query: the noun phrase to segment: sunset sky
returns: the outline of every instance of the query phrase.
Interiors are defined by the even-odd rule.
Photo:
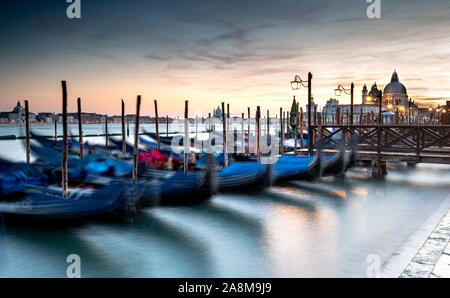
[[[305,106],[307,90],[292,91],[289,83],[296,73],[305,80],[309,70],[314,75],[312,87],[315,102],[322,106],[333,94],[338,84],[349,86],[352,81],[356,84],[355,103],[360,103],[362,86],[366,83],[370,87],[374,81],[383,88],[390,80],[392,72],[396,67],[401,82],[406,86],[410,97],[425,105],[443,103],[450,98],[450,0],[381,0],[381,19],[367,19],[367,0],[283,0],[279,1],[249,0],[132,0],[81,0],[82,19],[66,18],[66,0],[2,0],[0,6],[0,111],[11,110],[18,100],[29,99],[32,112],[61,111],[61,95],[60,80],[68,80],[70,110],[74,112],[77,97],[83,98],[83,111],[113,114],[120,114],[120,98],[125,100],[128,113],[134,113],[137,93],[143,96],[143,115],[153,114],[153,99],[158,99],[160,115],[181,116],[186,98],[190,101],[190,115],[201,114],[206,115],[222,101],[230,103],[232,115],[244,112],[248,106],[253,109],[258,105],[277,114],[280,107],[289,108],[294,94]],[[349,102],[348,95],[338,99],[343,103]]]

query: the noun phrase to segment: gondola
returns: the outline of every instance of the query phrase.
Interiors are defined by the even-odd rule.
[[[140,190],[139,206],[145,207],[161,205],[165,206],[170,205],[188,205],[200,203],[209,199],[214,192],[214,188],[213,175],[209,172],[205,171],[191,172],[185,173],[182,171],[169,171],[149,170],[144,176],[140,175],[140,179],[137,186]]]
[[[331,155],[325,155],[322,159],[321,163],[322,165],[321,172],[321,176],[325,177],[326,176],[340,176],[344,174],[347,168],[346,160],[345,155],[345,151],[341,149],[338,153]]]
[[[62,148],[63,142],[62,140],[57,141],[51,138],[46,137],[35,133],[32,131],[30,131],[30,136],[37,142],[42,146],[45,147],[60,149]],[[69,138],[68,141],[68,150],[73,153],[77,153],[78,155],[80,148],[79,141]],[[83,145],[84,150],[87,152],[90,150],[90,146],[86,141]]]
[[[176,157],[177,159],[182,160],[184,159],[184,154],[180,153],[181,154],[174,153],[170,146],[166,144],[161,143],[159,152],[160,152],[165,155],[168,156]],[[141,144],[146,147],[150,150],[157,150],[157,143],[154,141],[140,137],[139,140],[140,144]]]
[[[68,161],[68,170],[69,182],[74,182],[79,183],[83,181],[91,175],[104,175],[112,177],[123,177],[131,175],[132,163],[124,160],[114,159],[107,155],[97,155],[91,154],[82,157],[76,156],[69,156]],[[45,148],[31,144],[30,148],[34,155],[35,154],[39,163],[49,169],[47,173],[54,181],[60,180],[60,170],[62,154],[59,150],[52,148]]]
[[[52,222],[56,221],[69,222],[79,222],[85,220],[96,220],[100,219],[115,220],[130,222],[136,214],[136,206],[133,198],[123,194],[127,187],[122,181],[112,181],[107,185],[99,189],[85,188],[73,188],[69,189],[67,196],[63,198],[61,188],[53,186],[49,187],[45,187],[33,185],[27,185],[22,190],[11,193],[0,200],[0,212],[3,216],[5,222],[17,222],[21,224],[25,224],[39,222]]]
[[[145,169],[139,172],[139,181],[137,186],[140,190],[140,197],[139,201],[140,205],[145,207],[157,205],[189,205],[202,202],[210,198],[216,191],[217,186],[214,162],[212,155],[206,155],[205,160],[205,164],[200,168],[195,171],[190,171],[186,173],[181,170],[172,171],[151,169]]]
[[[279,182],[289,180],[311,180],[319,177],[320,175],[321,159],[319,154],[310,157],[306,156],[283,155],[279,157],[277,161],[274,165],[273,173],[275,182]]]
[[[113,144],[112,145],[111,149],[114,149],[122,151],[123,145],[122,140],[117,140],[113,138],[109,137],[109,141]],[[133,154],[134,150],[134,146],[126,142],[126,153],[131,154]]]
[[[259,163],[250,161],[244,162],[232,162],[229,166],[222,169],[217,175],[218,192],[239,191],[244,191],[252,189],[258,189],[270,186],[272,182],[272,165]]]
[[[167,145],[172,145],[172,142],[174,137],[165,136],[161,136],[161,134],[159,135],[160,143]],[[154,140],[157,140],[157,136],[158,137],[156,133],[146,132],[144,132],[144,135]],[[184,145],[184,141],[183,143],[184,138],[180,138],[179,142],[177,142],[177,145],[182,146]],[[195,140],[195,138],[190,138],[190,144],[194,144]]]

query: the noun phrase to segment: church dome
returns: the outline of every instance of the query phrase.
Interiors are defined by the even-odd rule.
[[[391,81],[384,89],[384,94],[388,95],[389,94],[399,94],[406,95],[407,93],[406,87],[401,83],[399,81],[398,75],[396,71],[395,70],[392,76]]]
[[[16,107],[14,107],[13,111],[14,113],[18,113],[23,110],[23,108],[20,103],[20,101],[18,101]]]

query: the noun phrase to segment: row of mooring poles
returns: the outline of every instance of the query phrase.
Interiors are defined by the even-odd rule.
[[[222,101],[222,115],[221,115],[223,122],[223,140],[224,164],[228,166],[228,156],[227,133],[229,126],[228,124],[230,116],[229,110],[230,108],[229,104],[225,105]],[[260,161],[261,156],[260,150],[261,142],[261,112],[259,106],[256,111],[255,122],[255,135],[256,141],[254,150]],[[280,154],[284,154],[284,144],[283,146],[285,131],[285,127],[287,121],[282,108],[280,106]],[[303,119],[303,109],[297,106],[299,112],[296,119],[296,134],[297,138],[295,143],[298,148],[298,131],[300,128],[303,132]],[[242,140],[243,152],[249,153],[249,147],[245,147],[245,114],[241,113],[242,121],[241,127],[242,135]],[[248,106],[247,111],[248,115],[247,124],[247,131],[250,140],[251,130],[251,124],[250,109]],[[267,109],[267,123],[266,130],[268,136],[270,133],[270,113]],[[301,148],[303,148],[303,135],[301,132]],[[211,123],[210,125],[210,135],[212,132]],[[209,113],[208,119],[211,119],[211,113]]]
[[[62,150],[61,173],[61,179],[62,195],[66,198],[68,190],[68,170],[67,166],[68,156],[68,135],[67,112],[67,86],[66,81],[61,81],[62,91],[62,116],[63,138]],[[137,99],[135,127],[135,137],[133,157],[133,163],[132,176],[134,181],[137,181],[138,171],[138,155],[139,133],[139,123],[141,100],[141,96],[138,94]],[[30,156],[29,117],[29,112],[28,101],[25,101],[26,143],[27,149],[26,156],[28,164],[30,161]],[[83,156],[83,137],[81,113],[81,100],[79,97],[77,100],[78,115],[80,152],[80,156]],[[123,99],[122,102],[122,123],[123,153],[127,152],[126,151],[125,122],[125,107]],[[105,118],[106,142],[108,140],[107,119],[107,115]],[[55,140],[57,140],[57,119],[55,119]],[[129,125],[126,129],[129,130]]]

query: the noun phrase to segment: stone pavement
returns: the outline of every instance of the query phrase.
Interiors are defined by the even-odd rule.
[[[450,210],[448,210],[439,223],[405,269],[400,276],[403,278],[417,278],[440,277],[450,278],[450,245],[449,241],[450,237]]]

